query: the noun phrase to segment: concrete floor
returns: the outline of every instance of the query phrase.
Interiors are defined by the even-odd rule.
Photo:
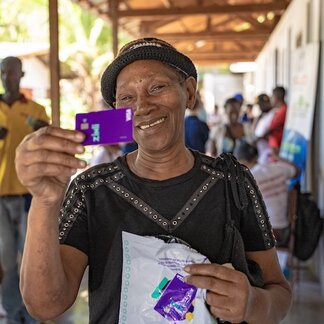
[[[324,324],[324,292],[321,292],[319,283],[311,276],[307,270],[302,270],[301,272],[300,281],[294,285],[294,301],[291,309],[288,315],[281,323],[284,324]],[[71,309],[58,319],[54,321],[47,322],[46,324],[84,324],[88,323],[87,294],[86,283],[86,279],[84,279],[80,290],[78,299]],[[5,318],[0,319],[0,324],[6,324]]]

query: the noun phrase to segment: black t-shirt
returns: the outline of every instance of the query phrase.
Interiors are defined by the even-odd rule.
[[[90,323],[118,323],[122,268],[122,231],[140,235],[153,236],[163,234],[170,234],[185,241],[215,264],[221,259],[224,239],[224,226],[226,222],[226,206],[225,179],[227,175],[211,166],[213,160],[193,150],[195,158],[194,167],[188,172],[177,177],[162,181],[150,180],[138,177],[129,170],[124,156],[109,164],[102,164],[89,169],[74,179],[69,188],[61,211],[60,224],[60,242],[75,247],[89,256],[89,299]],[[229,195],[231,216],[243,239],[245,251],[256,251],[269,249],[275,245],[264,204],[253,179],[246,176],[245,189],[248,199],[248,206],[241,211],[234,203],[233,194]],[[249,173],[245,167],[240,166],[244,173]]]

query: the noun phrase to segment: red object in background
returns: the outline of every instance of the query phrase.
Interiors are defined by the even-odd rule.
[[[287,109],[287,105],[283,104],[278,110],[275,114],[270,124],[268,140],[270,147],[277,148],[279,149],[280,147],[283,135],[283,131],[285,122]]]

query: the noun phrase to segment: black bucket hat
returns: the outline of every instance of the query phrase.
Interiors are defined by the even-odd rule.
[[[107,104],[113,107],[115,101],[116,83],[117,76],[124,67],[138,60],[156,60],[167,64],[173,67],[177,70],[181,72],[187,77],[192,76],[197,80],[197,72],[195,67],[190,58],[178,51],[170,44],[162,40],[155,38],[141,38],[131,42],[122,47],[117,56],[104,72],[101,79],[101,89],[102,95]]]

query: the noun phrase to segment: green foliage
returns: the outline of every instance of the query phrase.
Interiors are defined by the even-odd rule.
[[[20,42],[35,41],[42,42],[48,40],[48,33],[47,22],[48,18],[47,0],[0,0],[0,41],[13,42]]]
[[[112,48],[112,32],[109,23],[83,9],[71,0],[59,0],[59,38],[60,60],[64,65],[64,72],[69,79],[61,81],[61,118],[62,126],[73,127],[75,113],[79,112],[99,109],[101,95],[99,91],[100,76],[106,65],[113,59]],[[48,4],[48,0],[0,0],[0,41],[11,42],[49,42]],[[120,45],[124,44],[127,38],[121,34]]]

